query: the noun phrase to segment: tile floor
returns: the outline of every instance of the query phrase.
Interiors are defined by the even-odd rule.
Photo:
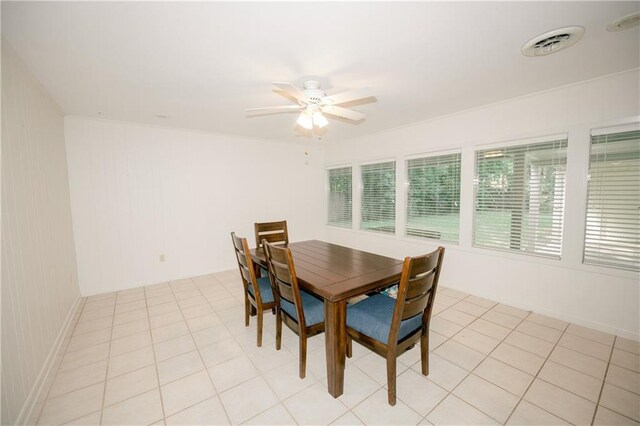
[[[283,350],[274,351],[274,316],[266,315],[263,348],[256,347],[255,319],[249,328],[244,328],[241,284],[235,270],[216,274],[91,297],[82,301],[81,311],[52,385],[38,418],[40,424],[418,424],[637,424],[640,420],[640,343],[443,288],[438,292],[431,330],[431,372],[428,378],[420,375],[418,347],[398,358],[398,403],[392,408],[386,402],[385,360],[354,343],[354,357],[347,361],[344,395],[335,400],[326,393],[324,335],[315,336],[309,343],[307,378],[298,379],[297,337],[284,326]]]

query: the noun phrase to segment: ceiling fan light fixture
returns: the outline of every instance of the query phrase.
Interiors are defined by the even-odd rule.
[[[319,111],[315,111],[317,112],[314,112],[312,117],[313,121],[313,124],[319,128],[322,128],[328,125],[328,121],[326,117]]]
[[[297,124],[304,128],[310,131],[313,127],[313,121],[312,116],[310,116],[306,111],[302,111],[304,112],[301,112],[297,120],[296,121]]]

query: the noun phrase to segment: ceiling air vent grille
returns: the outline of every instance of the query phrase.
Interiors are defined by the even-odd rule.
[[[523,45],[522,52],[525,56],[544,56],[564,49],[574,44],[580,40],[584,33],[584,27],[572,26],[558,29],[550,31],[535,37]]]

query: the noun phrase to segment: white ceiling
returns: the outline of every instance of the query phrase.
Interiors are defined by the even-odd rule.
[[[598,2],[376,2],[229,3],[157,2],[128,3],[62,2],[2,2],[2,33],[67,114],[95,117],[256,137],[303,142],[310,139],[294,131],[295,112],[248,118],[242,108],[289,104],[288,100],[272,91],[271,81],[290,81],[300,86],[307,77],[319,78],[328,94],[366,86],[374,88],[377,101],[352,107],[367,114],[367,119],[357,124],[332,119],[323,139],[342,140],[550,88],[639,67],[639,28],[618,32],[606,32],[606,24],[639,8],[640,2]],[[568,25],[580,25],[587,29],[582,41],[567,50],[544,57],[531,58],[520,55],[520,48],[528,39],[546,31]],[[168,115],[168,119],[155,118],[157,114]]]

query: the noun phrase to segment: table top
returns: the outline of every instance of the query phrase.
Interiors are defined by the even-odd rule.
[[[325,242],[316,240],[289,243],[299,284],[303,288],[316,294],[332,302],[336,302],[380,288],[399,281],[403,264],[400,260]],[[250,250],[253,260],[261,265],[266,266],[265,256],[262,248]]]

